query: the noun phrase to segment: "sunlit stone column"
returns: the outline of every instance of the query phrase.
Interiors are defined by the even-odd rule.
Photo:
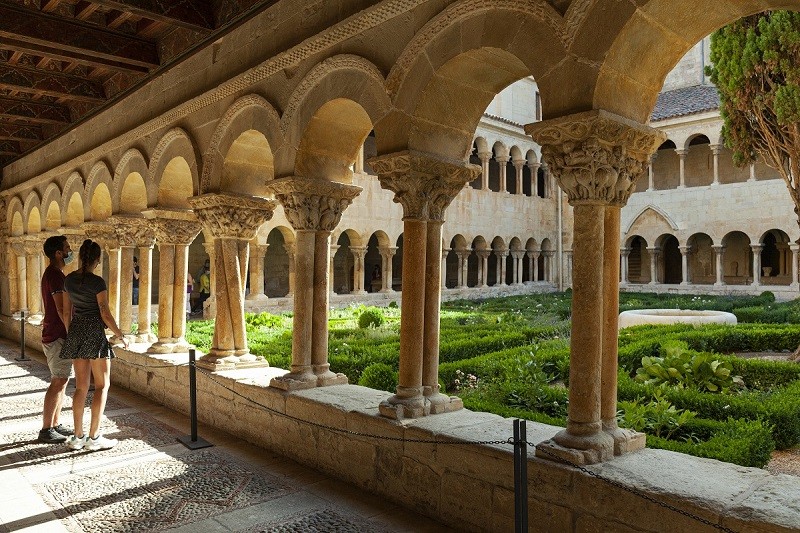
[[[491,254],[491,250],[483,249],[479,250],[475,250],[478,257],[478,287],[483,288],[487,287],[488,279],[488,260]]]
[[[42,242],[40,236],[26,236],[24,241],[27,279],[26,281],[27,295],[27,302],[28,318],[42,314],[40,283],[42,271],[40,258],[43,254]]]
[[[280,377],[273,378],[270,385],[284,390],[295,390],[347,383],[347,376],[331,372],[328,360],[328,321],[332,258],[331,233],[338,224],[344,211],[361,191],[360,187],[319,179],[312,179],[294,176],[272,180],[267,187],[283,207],[286,217],[296,232],[295,252],[296,270],[293,323],[292,362],[290,372]]]
[[[114,227],[119,248],[119,317],[118,324],[123,333],[128,334],[132,333],[133,258],[138,244],[133,229],[139,220],[143,222],[143,218],[123,215],[116,215],[109,218],[108,222]]]
[[[492,152],[488,151],[486,152],[479,152],[478,156],[481,162],[481,190],[489,190],[489,163],[492,156]]]
[[[621,261],[621,278],[620,285],[627,285],[629,282],[629,257],[632,250],[631,248],[624,247],[620,249]]]
[[[335,294],[335,288],[334,284],[335,278],[335,256],[339,249],[341,245],[331,244],[329,254],[330,261],[329,266],[329,291],[331,295]],[[295,259],[295,254],[293,252],[293,263]]]
[[[295,258],[295,247],[294,243],[284,243],[284,249],[287,253],[288,261],[288,275],[289,291],[285,297],[290,298],[294,298],[296,273]],[[333,273],[331,269],[330,284],[330,290],[333,291]],[[334,253],[332,248],[330,253],[332,262]]]
[[[650,280],[649,284],[654,285],[658,283],[658,260],[661,249],[655,246],[653,247],[646,247],[649,254],[650,262]]]
[[[365,267],[365,258],[367,251],[367,247],[350,247],[351,254],[353,255],[354,265],[353,294],[360,295],[366,294],[367,292],[364,287]]]
[[[750,245],[753,255],[752,266],[753,274],[752,287],[759,287],[761,283],[761,252],[763,249],[763,245],[760,244]]]
[[[392,288],[392,257],[396,254],[398,247],[386,247],[379,250],[382,260],[382,288],[380,292],[385,293],[389,293],[394,292]]]
[[[513,163],[515,169],[516,181],[516,188],[515,195],[523,195],[523,168],[526,162],[523,158],[520,160],[514,160]]]
[[[721,151],[723,145],[715,144],[709,146],[713,156],[713,180],[712,185],[719,185],[719,158]]]
[[[188,198],[194,212],[202,225],[214,238],[215,258],[215,270],[211,273],[216,279],[216,310],[212,348],[197,362],[200,366],[214,370],[259,366],[269,366],[266,361],[249,353],[244,316],[244,290],[245,270],[248,264],[250,243],[263,223],[271,219],[276,203],[262,198],[226,193],[210,193]],[[194,234],[200,233],[199,223]],[[254,281],[251,276],[251,289]]]
[[[393,418],[411,418],[458,409],[463,405],[460,399],[447,397],[439,392],[438,377],[439,349],[439,310],[441,298],[441,280],[442,226],[446,208],[464,185],[475,179],[479,170],[476,166],[410,151],[406,151],[373,158],[370,163],[377,173],[381,186],[395,193],[394,201],[402,205],[404,215],[403,288],[401,312],[399,383],[396,394],[380,404],[379,409],[382,415]]]
[[[152,222],[142,217],[131,217],[126,220],[126,226],[124,230],[130,234],[137,248],[139,271],[139,293],[137,319],[137,342],[146,343],[152,343],[157,341],[157,337],[151,331],[152,272],[152,255],[155,242],[155,229]],[[130,278],[132,279],[132,264]]]
[[[25,248],[24,237],[17,236],[10,239],[10,246],[15,256],[17,279],[17,311],[25,310],[27,314],[28,309],[27,305],[27,256]]]
[[[188,255],[188,247],[200,232],[201,225],[192,211],[177,209],[151,209],[142,213],[147,219],[152,221],[159,249],[159,291],[158,314],[158,339],[149,349],[149,353],[180,353],[189,351],[189,344],[185,341]]]
[[[531,170],[531,197],[536,197],[538,194],[538,171],[540,167],[540,163],[531,163],[529,166]]]
[[[553,455],[583,464],[609,460],[615,452],[622,453],[643,445],[643,436],[631,435],[618,439],[619,430],[616,426],[616,359],[619,270],[619,212],[635,188],[635,180],[644,173],[649,156],[662,141],[663,135],[652,129],[604,111],[597,110],[527,125],[526,130],[542,148],[542,156],[574,208],[572,333],[570,339],[569,413],[566,429],[536,447],[537,456],[550,459]]]
[[[24,246],[18,237],[11,237],[7,239],[5,244],[7,267],[9,278],[9,293],[8,312],[12,315],[17,316],[20,310],[25,308],[24,304],[26,287],[26,278],[24,270],[24,263],[25,259],[24,250]]]
[[[691,283],[691,279],[688,265],[688,261],[692,248],[691,246],[679,246],[679,250],[681,254],[682,270],[682,278],[681,285],[687,285]]]
[[[654,162],[657,157],[657,153],[654,153],[651,157],[648,164],[648,185],[647,192],[650,192],[654,190]]]
[[[250,248],[249,274],[250,278],[250,292],[246,299],[252,301],[258,301],[262,302],[268,299],[265,293],[264,286],[264,258],[269,245],[267,244],[260,245],[251,243]]]
[[[791,264],[792,280],[790,285],[792,289],[796,290],[800,289],[800,281],[798,278],[798,254],[800,251],[800,244],[795,243],[791,243],[789,246],[791,253]]]
[[[726,284],[724,281],[723,263],[724,251],[725,247],[721,245],[712,245],[711,247],[714,253],[715,257],[715,263],[716,279],[715,286],[722,286]]]
[[[675,151],[679,157],[679,183],[678,188],[681,189],[685,188],[685,164],[686,158],[688,151],[685,149],[675,149]]]
[[[506,249],[502,249],[495,252],[497,256],[497,286],[503,286],[507,285],[506,280],[507,268],[507,264],[506,259],[510,252]]]
[[[507,164],[510,158],[507,156],[495,156],[496,161],[498,162],[499,168],[499,186],[500,184],[499,192],[507,192]]]

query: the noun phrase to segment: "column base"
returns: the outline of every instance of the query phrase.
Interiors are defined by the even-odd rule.
[[[358,291],[353,291],[349,294],[354,295],[359,295],[359,296],[368,294],[366,290],[356,290]]]
[[[197,362],[197,366],[213,371],[230,370],[235,369],[250,368],[269,367],[269,363],[265,359],[249,353],[239,355],[220,353],[209,353],[200,358]]]
[[[307,373],[290,373],[271,379],[269,386],[289,392],[300,390],[305,390],[317,387],[317,376],[309,372]]]
[[[614,439],[609,435],[601,431],[591,435],[573,435],[563,430],[552,438],[536,445],[536,456],[542,458],[553,460],[561,459],[577,465],[585,465],[594,464],[610,460],[614,457]]]
[[[183,338],[160,338],[148,348],[147,352],[157,354],[168,354],[173,353],[188,352],[189,346]]]
[[[725,282],[716,282],[712,285],[715,287],[723,287],[727,285]]]
[[[138,334],[134,337],[135,343],[148,343],[152,344],[158,341],[156,336],[150,332],[142,334]]]
[[[617,456],[623,455],[644,449],[646,446],[646,434],[627,429],[619,428],[615,420],[610,424],[603,423],[605,433],[610,435],[614,443],[614,455]]]
[[[680,284],[680,286],[688,286],[690,283],[686,281],[682,281]]]
[[[789,288],[792,290],[800,290],[800,283],[796,282],[789,284]]]
[[[250,293],[245,299],[246,301],[250,301],[265,302],[269,299],[265,294],[254,294]]]
[[[427,395],[424,397],[425,401],[425,415],[431,414],[431,415],[457,411],[463,409],[464,407],[462,399],[456,396],[449,396],[439,393],[431,395]]]
[[[402,390],[398,386],[398,393],[379,404],[379,412],[381,416],[397,420],[420,418],[425,415],[426,402],[422,395],[422,390],[414,388]],[[417,393],[412,395],[408,393]]]
[[[380,293],[387,294],[395,294],[393,293],[397,292],[392,289],[382,289],[378,292]]]
[[[345,385],[349,383],[348,379],[346,375],[342,373],[335,373],[331,371],[325,372],[327,373],[317,375],[316,386],[320,387],[338,385]]]

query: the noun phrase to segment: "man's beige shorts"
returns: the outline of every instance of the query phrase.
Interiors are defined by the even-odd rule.
[[[67,379],[73,376],[73,367],[71,359],[63,359],[59,358],[64,341],[64,339],[58,339],[50,343],[43,343],[43,352],[46,357],[48,366],[52,377],[57,378],[62,378]]]

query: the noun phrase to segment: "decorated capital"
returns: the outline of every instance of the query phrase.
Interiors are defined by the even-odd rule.
[[[211,193],[189,198],[189,202],[198,218],[215,238],[229,238],[248,241],[254,238],[260,226],[272,218],[277,202],[263,198],[226,193]]]
[[[316,180],[300,177],[287,177],[274,180],[267,184],[267,189],[272,192],[283,207],[286,217],[295,230],[332,231],[338,224],[344,211],[361,191],[361,187],[325,180]]]
[[[143,216],[152,223],[156,238],[159,244],[176,245],[189,245],[194,240],[201,230],[201,225],[193,212],[189,210],[157,209],[152,209],[142,212]]]
[[[525,130],[542,148],[542,159],[556,178],[560,186],[566,193],[571,205],[592,204],[624,206],[635,189],[637,179],[645,173],[651,156],[665,138],[665,133],[602,110],[595,110],[526,125]]]

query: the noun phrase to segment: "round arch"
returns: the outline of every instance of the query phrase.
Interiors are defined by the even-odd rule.
[[[199,189],[199,180],[197,168],[198,155],[195,144],[187,133],[182,128],[173,128],[164,135],[157,145],[150,162],[146,184],[148,195],[148,206],[189,209],[188,198],[194,195]]]
[[[24,204],[23,211],[24,229],[26,234],[36,233],[42,231],[41,210],[41,200],[36,191],[30,191],[26,197]]]
[[[63,222],[61,208],[61,192],[57,183],[52,183],[45,189],[41,203],[44,221],[44,227],[48,230],[56,230],[61,227]]]
[[[147,187],[145,181],[148,175],[148,168],[146,159],[139,150],[132,148],[125,152],[116,167],[114,173],[112,197],[116,212],[131,214],[138,213],[147,208],[148,196]]]
[[[24,234],[24,216],[23,218],[24,205],[22,201],[18,196],[14,196],[9,200],[7,210],[7,217],[6,222],[9,233],[12,236],[18,236]]]
[[[64,184],[61,196],[61,211],[64,217],[63,223],[65,226],[76,227],[87,218],[88,213],[85,209],[85,191],[83,179],[80,173],[76,171],[70,174]]]
[[[106,218],[112,214],[115,207],[110,192],[114,187],[111,173],[106,162],[101,160],[95,163],[88,174],[84,191],[84,205],[89,206],[90,210],[89,217],[93,220],[101,220],[92,217],[91,209],[101,209],[97,212],[109,213],[102,218]],[[101,207],[95,203],[95,194],[101,186],[106,190],[100,193],[103,201],[108,204]],[[105,194],[108,193],[107,201]]]

